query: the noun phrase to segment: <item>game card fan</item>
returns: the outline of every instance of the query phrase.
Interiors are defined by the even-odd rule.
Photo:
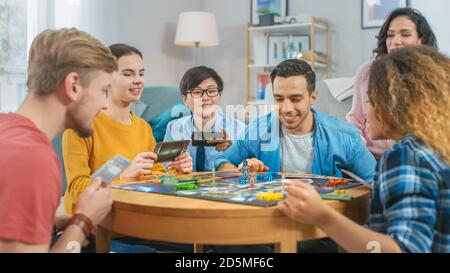
[[[93,174],[91,175],[91,179],[94,180],[98,177],[102,177],[102,182],[105,186],[111,184],[114,179],[115,179],[130,165],[131,161],[119,155],[115,155],[113,158],[108,161],[99,169]]]
[[[172,161],[177,157],[186,152],[189,144],[191,142],[188,140],[184,140],[182,141],[178,141],[168,142],[158,143],[155,148],[155,151],[154,151],[157,155],[157,162],[161,163],[164,162],[168,162]]]

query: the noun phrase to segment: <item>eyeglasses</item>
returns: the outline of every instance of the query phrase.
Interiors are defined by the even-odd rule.
[[[197,88],[196,88],[187,92],[187,93],[191,95],[192,98],[201,98],[206,93],[208,97],[216,97],[221,94],[222,91],[218,88],[217,87],[214,87],[205,89]]]

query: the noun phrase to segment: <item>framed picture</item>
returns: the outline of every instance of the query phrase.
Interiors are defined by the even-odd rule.
[[[381,27],[389,15],[392,11],[398,8],[407,7],[409,6],[409,0],[361,0],[361,11],[362,29],[378,28]]]
[[[310,50],[311,47],[310,42],[310,36],[306,35],[292,35],[292,41],[290,36],[269,36],[268,41],[268,55],[267,59],[269,65],[277,65],[281,62],[287,59],[296,58],[298,53]]]
[[[281,23],[283,20],[288,14],[288,0],[251,0],[251,24],[254,25],[258,25],[259,23],[259,17],[260,13],[258,13],[259,10],[264,9],[269,9],[271,12],[279,14],[281,16],[275,16],[275,23]]]

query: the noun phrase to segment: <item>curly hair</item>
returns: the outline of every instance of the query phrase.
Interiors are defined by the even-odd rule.
[[[392,136],[394,132],[403,136],[413,135],[443,158],[446,162],[450,163],[450,77],[450,59],[433,48],[424,46],[416,46],[403,48],[375,60],[371,68],[368,93],[369,101],[373,106],[375,114],[382,125],[382,129],[387,136]]]
[[[382,26],[377,37],[377,47],[373,51],[374,54],[376,54],[377,58],[382,56],[388,54],[388,51],[386,43],[389,29],[393,20],[400,16],[405,16],[409,18],[415,25],[418,36],[422,41],[423,45],[433,47],[437,49],[438,45],[436,37],[433,31],[425,17],[421,14],[418,10],[410,8],[400,8],[391,12],[387,19]]]

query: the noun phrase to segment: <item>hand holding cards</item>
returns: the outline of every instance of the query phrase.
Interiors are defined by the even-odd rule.
[[[117,155],[107,162],[99,169],[93,174],[91,175],[91,179],[94,180],[98,177],[101,177],[103,185],[107,186],[108,185],[116,178],[130,165],[131,161],[119,155]]]
[[[184,141],[179,141],[167,142],[159,143],[156,145],[155,152],[157,156],[157,162],[161,162],[159,163],[173,161],[178,157],[186,152],[189,144],[191,142],[188,140],[182,140]]]
[[[123,178],[139,178],[139,177],[152,174],[154,163],[159,162],[164,162],[173,161],[178,158],[178,162],[173,162],[174,168],[184,173],[189,171],[189,165],[192,171],[192,159],[186,152],[189,142],[190,141],[178,141],[174,142],[158,143],[155,149],[155,152],[144,152],[139,154],[131,161],[121,156],[117,155],[107,162],[90,177],[94,180],[98,177],[101,177],[103,185],[107,186],[120,175]]]
[[[206,132],[196,131],[198,132],[193,132],[192,137],[192,146],[196,147],[201,146],[215,146],[219,143],[221,142],[225,142],[225,134],[221,132],[216,133],[210,132]]]
[[[154,165],[157,159],[157,155],[155,153],[151,152],[144,152],[137,154],[133,160],[132,160],[130,165],[127,168],[127,169],[122,172],[120,176],[121,179],[132,178],[138,178],[142,176],[151,175],[153,171]]]
[[[215,147],[217,152],[222,152],[228,149],[232,145],[232,141],[229,139],[225,130],[226,129],[222,129],[221,128],[222,132],[193,132],[192,137],[192,146],[197,147],[202,146],[211,147]]]
[[[188,173],[192,172],[193,165],[192,161],[192,157],[187,153],[187,149],[190,142],[188,139],[184,141],[178,141],[170,142],[158,143],[155,149],[155,153],[157,154],[157,162],[169,162],[166,167],[170,170],[174,170],[180,173]]]

